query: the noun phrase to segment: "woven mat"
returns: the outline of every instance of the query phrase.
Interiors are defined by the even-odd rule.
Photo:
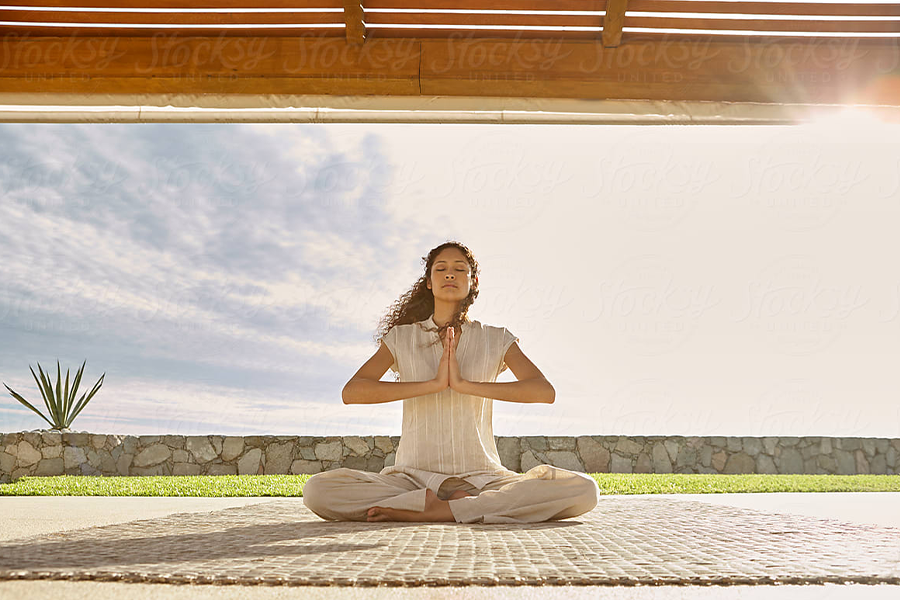
[[[900,529],[663,498],[604,496],[594,510],[577,518],[526,525],[324,521],[304,507],[300,498],[288,498],[205,513],[185,513],[8,541],[0,546],[0,579],[57,579],[181,583],[366,586],[513,585],[695,585],[849,583],[900,583]]]

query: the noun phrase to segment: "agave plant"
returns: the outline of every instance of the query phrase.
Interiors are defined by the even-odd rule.
[[[46,377],[39,363],[40,382],[29,365],[29,367],[41,393],[45,404],[50,414],[51,419],[46,418],[42,413],[4,383],[5,387],[9,390],[13,397],[39,415],[51,425],[51,429],[59,430],[68,429],[71,423],[101,387],[105,374],[103,374],[89,394],[84,394],[73,406],[73,402],[80,384],[86,360],[78,371],[74,380],[71,392],[69,388],[69,372],[68,368],[64,389],[61,385],[61,373],[58,360],[58,374],[54,394],[54,387],[50,384],[49,371]]]

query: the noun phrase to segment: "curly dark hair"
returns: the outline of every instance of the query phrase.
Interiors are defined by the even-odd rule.
[[[426,284],[434,262],[439,254],[446,248],[455,247],[463,253],[472,270],[472,278],[469,294],[459,304],[459,309],[448,324],[429,330],[438,332],[439,336],[431,345],[437,344],[448,327],[461,325],[470,322],[467,311],[479,294],[477,275],[479,266],[470,249],[460,242],[448,241],[432,249],[422,260],[425,264],[424,275],[419,278],[408,292],[395,301],[387,315],[381,319],[375,338],[376,344],[381,342],[388,331],[396,325],[415,323],[422,321],[434,313],[434,293]]]

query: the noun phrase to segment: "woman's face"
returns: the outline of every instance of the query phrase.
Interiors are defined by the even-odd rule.
[[[455,248],[446,248],[436,258],[432,266],[431,282],[429,286],[436,297],[450,301],[461,300],[467,296],[470,290],[471,268],[463,253]]]

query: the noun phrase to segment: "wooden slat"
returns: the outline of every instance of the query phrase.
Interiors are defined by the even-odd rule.
[[[680,0],[631,0],[629,4],[629,12],[670,12],[693,13],[719,13],[793,15],[826,16],[900,16],[900,4],[850,3],[753,2],[692,1]]]
[[[81,27],[77,26],[61,27],[0,26],[0,36],[45,37],[52,36],[61,37],[91,38],[96,36],[114,39],[119,38],[150,37],[161,34],[168,36],[193,37],[222,36],[232,38],[241,38],[246,36],[263,34],[275,38],[303,35],[316,38],[346,38],[344,27],[313,28],[300,25],[295,27],[271,29],[262,29],[242,28],[238,29],[216,28],[141,28]]]
[[[432,9],[455,10],[505,10],[558,11],[603,11],[607,0],[457,0],[366,0],[364,4],[366,9],[383,9],[387,8],[404,9]]]
[[[346,33],[346,38],[349,43],[360,45],[364,43],[365,39],[365,25],[363,21],[363,12],[361,0],[344,0],[344,18]]]
[[[5,6],[40,6],[98,8],[192,8],[224,8],[228,9],[243,8],[322,8],[343,9],[343,0],[261,0],[257,2],[250,0],[199,0],[44,0],[4,0],[1,4]]]
[[[148,36],[160,32],[171,35],[209,35],[244,36],[262,33],[275,36],[293,36],[304,33],[326,37],[344,35],[344,18],[342,12],[286,13],[241,13],[231,12],[209,13],[173,13],[52,11],[32,10],[0,11],[0,20],[18,22],[24,24],[0,26],[2,34],[76,36]],[[246,25],[287,24],[293,27],[229,28],[225,25]],[[151,25],[147,27],[86,27],[85,24]],[[215,27],[153,27],[152,25],[212,25]],[[312,25],[329,24],[336,27],[312,27]],[[54,23],[59,25],[41,25],[37,23]]]
[[[799,20],[727,19],[695,18],[639,17],[626,14],[623,27],[635,27],[665,29],[688,29],[775,32],[829,32],[866,33],[877,32],[881,33],[900,32],[900,21],[841,21]]]
[[[463,25],[490,25],[513,26],[546,27],[573,26],[597,27],[602,23],[603,17],[591,15],[539,15],[493,14],[404,13],[366,13],[365,20],[367,24],[406,24],[413,25],[424,24]]]
[[[628,0],[609,0],[603,22],[602,40],[605,47],[614,47],[619,45],[621,39],[623,26]]]
[[[234,13],[230,12],[220,13],[95,13],[80,11],[57,12],[53,11],[30,11],[0,11],[1,21],[40,22],[81,24],[89,23],[128,24],[150,23],[155,24],[208,24],[223,25],[246,24],[283,24],[344,23],[343,13]]]
[[[538,40],[542,41],[555,40],[559,42],[580,41],[595,41],[598,37],[598,31],[565,31],[567,32],[532,30],[501,30],[497,29],[477,30],[453,28],[445,29],[405,29],[388,27],[382,28],[368,27],[367,32],[367,39],[377,39],[427,40],[444,39],[448,41],[456,41],[468,43],[472,41],[509,40]]]

